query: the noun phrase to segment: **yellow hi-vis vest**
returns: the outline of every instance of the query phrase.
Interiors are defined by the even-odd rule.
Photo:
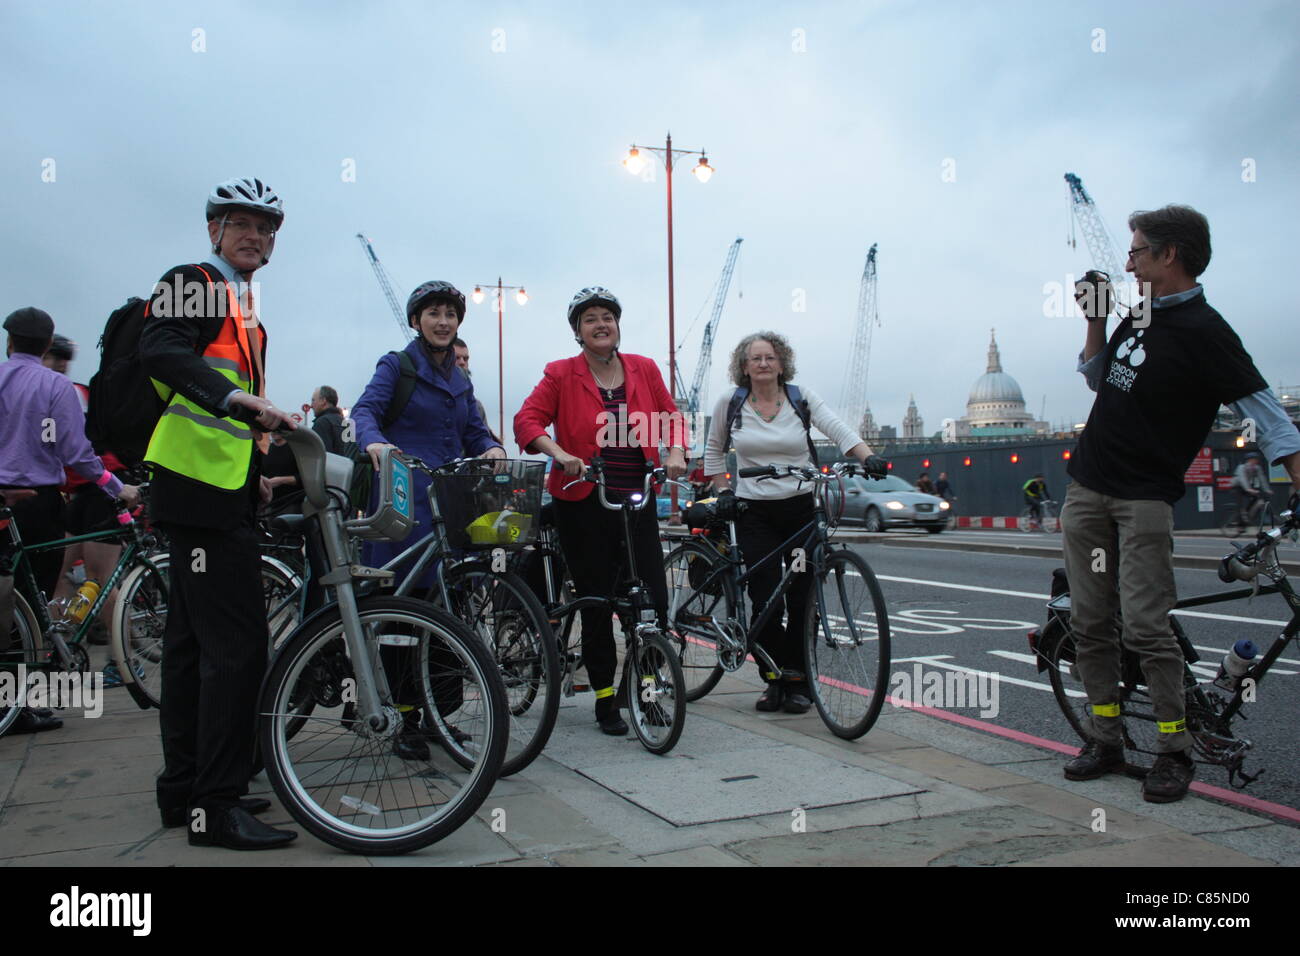
[[[241,423],[229,418],[214,417],[202,408],[160,382],[153,380],[155,390],[167,404],[151,437],[145,458],[147,462],[220,489],[234,491],[243,487],[247,480],[254,443],[253,431]],[[258,323],[256,343],[250,342],[250,335],[234,292],[228,284],[224,284],[228,301],[227,315],[219,336],[201,353],[204,363],[230,381],[232,387],[253,393],[253,348],[261,349],[266,337]]]

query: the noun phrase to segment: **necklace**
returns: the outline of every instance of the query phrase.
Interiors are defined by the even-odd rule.
[[[594,369],[589,367],[593,378],[600,387],[604,390],[607,400],[612,400],[614,397],[614,391],[618,386],[616,382],[613,386],[605,384],[596,373]]]
[[[784,401],[778,398],[773,413],[770,417],[764,415],[759,411],[757,398],[751,393],[750,400],[756,414],[765,422],[770,423],[776,418]]]

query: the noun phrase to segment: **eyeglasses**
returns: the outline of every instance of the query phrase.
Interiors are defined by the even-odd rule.
[[[775,364],[780,360],[775,356],[757,356],[755,357],[749,357],[745,360],[750,364],[760,365],[761,364]]]
[[[272,238],[275,234],[275,229],[267,223],[261,222],[254,223],[244,219],[226,220],[226,228],[245,233],[255,231],[260,238]]]
[[[1140,247],[1132,248],[1129,250],[1128,257],[1131,260],[1135,259],[1138,253],[1151,249],[1151,245],[1145,245]]]

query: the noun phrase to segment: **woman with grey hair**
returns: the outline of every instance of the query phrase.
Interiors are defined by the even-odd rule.
[[[795,354],[783,336],[765,330],[743,338],[732,353],[729,370],[738,391],[725,393],[716,403],[705,449],[704,469],[718,491],[717,515],[736,520],[738,543],[750,569],[814,519],[814,496],[791,477],[758,480],[738,478],[734,494],[725,475],[728,435],[739,468],[770,465],[817,465],[809,429],[810,425],[833,440],[845,452],[861,461],[869,473],[884,474],[888,463],[877,457],[854,430],[843,422],[812,389],[794,387]],[[778,606],[757,639],[782,671],[762,673],[768,688],[756,704],[756,710],[806,713],[810,707],[803,633],[810,579],[806,572],[787,594],[788,625],[782,626],[782,608]],[[750,576],[748,590],[754,620],[777,589],[782,571],[774,560]],[[734,422],[727,422],[734,395],[744,399]],[[793,562],[793,546],[783,555],[787,566]],[[743,514],[737,515],[736,500],[748,504]]]

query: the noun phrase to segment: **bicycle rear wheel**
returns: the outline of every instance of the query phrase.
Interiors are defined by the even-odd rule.
[[[160,708],[162,695],[162,659],[167,617],[170,556],[165,553],[150,557],[153,566],[139,564],[129,572],[121,585],[113,632],[113,652],[124,686],[142,708]],[[260,562],[264,602],[267,609],[270,638],[269,650],[274,650],[301,621],[301,612],[298,598],[302,582],[287,565],[276,559],[262,554]]]
[[[123,684],[141,709],[160,708],[162,691],[162,655],[167,616],[169,584],[168,576],[169,558],[166,553],[151,556],[152,565],[139,563],[129,572],[121,585],[111,633],[112,655]]]
[[[449,569],[445,579],[454,614],[475,632],[495,659],[506,690],[511,734],[500,776],[509,776],[525,768],[541,753],[555,725],[559,707],[561,676],[557,644],[544,609],[524,580],[512,572],[497,572],[480,563],[464,563]],[[461,751],[453,733],[440,741],[457,752]],[[436,586],[429,600],[440,597]]]
[[[358,601],[358,611],[373,660],[384,660],[384,680],[380,680],[386,726],[377,731],[356,714],[354,670],[337,607],[296,631],[279,651],[264,682],[259,703],[259,739],[273,788],[298,823],[321,840],[351,852],[392,855],[424,847],[452,833],[476,811],[497,779],[507,744],[506,695],[494,662],[478,636],[442,609],[416,599],[377,595]],[[454,722],[473,739],[471,767],[464,768],[439,746],[404,747],[405,756],[397,756],[398,735],[409,738],[417,733],[403,717],[402,709],[413,705],[432,712],[453,685],[461,706],[440,719]],[[310,695],[316,708],[304,718],[300,701]]]
[[[684,678],[684,695],[687,702],[704,698],[717,684],[725,671],[719,662],[718,638],[711,628],[726,625],[736,617],[736,602],[731,593],[730,582],[713,573],[724,563],[707,548],[690,543],[679,546],[669,553],[664,563],[668,589],[668,640],[676,650]]]
[[[854,740],[867,732],[877,719],[887,694],[890,649],[888,617],[884,598],[875,576],[862,556],[846,549],[827,552],[817,581],[815,599],[808,602],[805,629],[805,649],[810,693],[824,722],[836,736]]]
[[[0,660],[5,666],[0,671],[9,675],[15,681],[14,688],[17,693],[12,706],[0,707],[0,736],[4,735],[18,719],[23,708],[22,701],[26,699],[26,687],[20,688],[16,686],[19,666],[25,664],[29,670],[37,665],[40,629],[38,621],[23,595],[15,592],[12,596],[14,600],[12,620],[7,629],[8,642],[7,649],[0,654]],[[11,575],[7,581],[0,582],[0,586],[14,588],[14,579]]]
[[[628,689],[628,710],[632,729],[645,748],[652,753],[665,754],[675,746],[682,732],[686,710],[683,676],[676,649],[659,631],[646,631],[634,640],[624,667],[624,676]]]
[[[1144,776],[1158,756],[1158,725],[1153,702],[1134,654],[1123,651],[1120,691],[1122,732],[1127,772],[1134,776]],[[1075,638],[1063,619],[1053,618],[1044,632],[1043,655],[1048,664],[1048,677],[1058,704],[1076,734],[1086,743],[1090,738],[1087,729],[1090,725],[1091,706],[1077,673]],[[1196,692],[1197,683],[1189,668],[1184,664],[1185,693],[1190,696]],[[1168,621],[1177,640],[1185,641],[1183,630],[1177,619],[1171,616]],[[1194,726],[1189,715],[1188,727]]]

